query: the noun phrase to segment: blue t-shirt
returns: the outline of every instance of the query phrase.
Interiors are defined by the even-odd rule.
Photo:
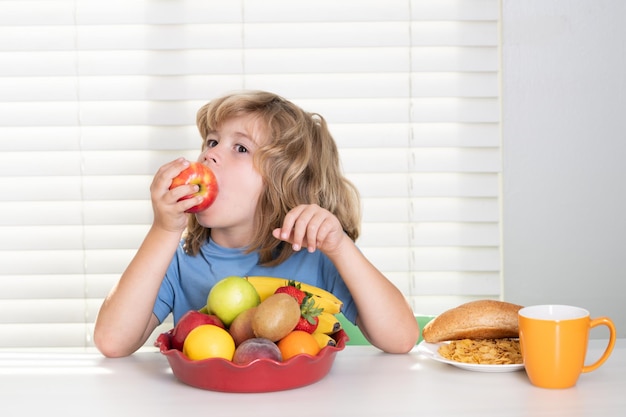
[[[258,253],[254,252],[246,254],[240,249],[221,247],[210,239],[196,256],[186,254],[181,241],[166,273],[157,296],[153,311],[161,323],[172,312],[174,316],[174,323],[178,322],[179,318],[189,310],[198,310],[205,306],[210,289],[220,280],[229,276],[269,276],[290,279],[306,283],[328,290],[337,296],[343,303],[342,312],[347,319],[354,323],[356,319],[357,311],[351,295],[333,263],[320,251],[310,253],[305,250],[295,252],[285,261],[279,265],[267,268],[258,264]]]

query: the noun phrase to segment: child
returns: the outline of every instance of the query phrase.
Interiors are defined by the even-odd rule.
[[[366,259],[354,243],[360,232],[360,203],[357,191],[341,172],[337,147],[321,115],[309,113],[281,97],[267,92],[254,91],[229,95],[214,100],[201,108],[197,115],[197,123],[203,142],[199,161],[212,169],[219,185],[219,195],[209,208],[194,215],[185,214],[186,210],[200,203],[201,197],[178,201],[182,197],[198,191],[196,185],[185,185],[169,190],[171,182],[190,163],[182,158],[163,165],[156,174],[150,187],[154,216],[153,224],[138,251],[102,305],[95,324],[94,343],[105,356],[118,357],[130,355],[143,345],[156,327],[172,312],[175,323],[187,310],[203,308],[210,288],[223,277],[261,275],[295,279],[329,290],[344,302],[343,312],[362,332],[373,345],[386,352],[406,353],[415,345],[420,331],[411,309],[401,292]]]

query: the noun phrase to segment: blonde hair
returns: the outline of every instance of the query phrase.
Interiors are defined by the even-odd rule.
[[[235,116],[250,115],[257,117],[264,127],[266,137],[255,154],[254,163],[263,180],[264,188],[259,198],[255,215],[256,230],[246,252],[259,251],[260,264],[275,265],[285,261],[293,252],[290,246],[272,237],[272,230],[281,227],[286,213],[300,204],[316,204],[334,214],[340,222],[345,233],[354,241],[359,237],[361,211],[359,194],[356,188],[342,173],[336,144],[323,117],[319,114],[306,112],[296,105],[285,99],[272,93],[260,91],[251,91],[227,95],[212,101],[200,108],[197,114],[197,126],[204,142],[209,132],[215,131],[224,121]],[[185,251],[196,256],[202,244],[210,237],[210,230],[200,225],[194,216],[190,216],[185,241]]]

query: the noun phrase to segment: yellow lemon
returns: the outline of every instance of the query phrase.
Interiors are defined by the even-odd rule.
[[[235,349],[235,344],[231,335],[225,330],[217,326],[211,324],[199,325],[191,331],[184,340],[183,348],[183,352],[190,360],[200,360],[210,358],[223,358],[228,360],[232,360]]]

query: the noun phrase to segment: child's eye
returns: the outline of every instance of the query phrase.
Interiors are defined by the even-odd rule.
[[[236,145],[235,149],[236,149],[237,152],[242,153],[246,153],[249,151],[244,146],[240,145]]]
[[[206,147],[209,148],[215,147],[216,146],[218,142],[216,140],[212,139],[207,139],[206,143]]]

